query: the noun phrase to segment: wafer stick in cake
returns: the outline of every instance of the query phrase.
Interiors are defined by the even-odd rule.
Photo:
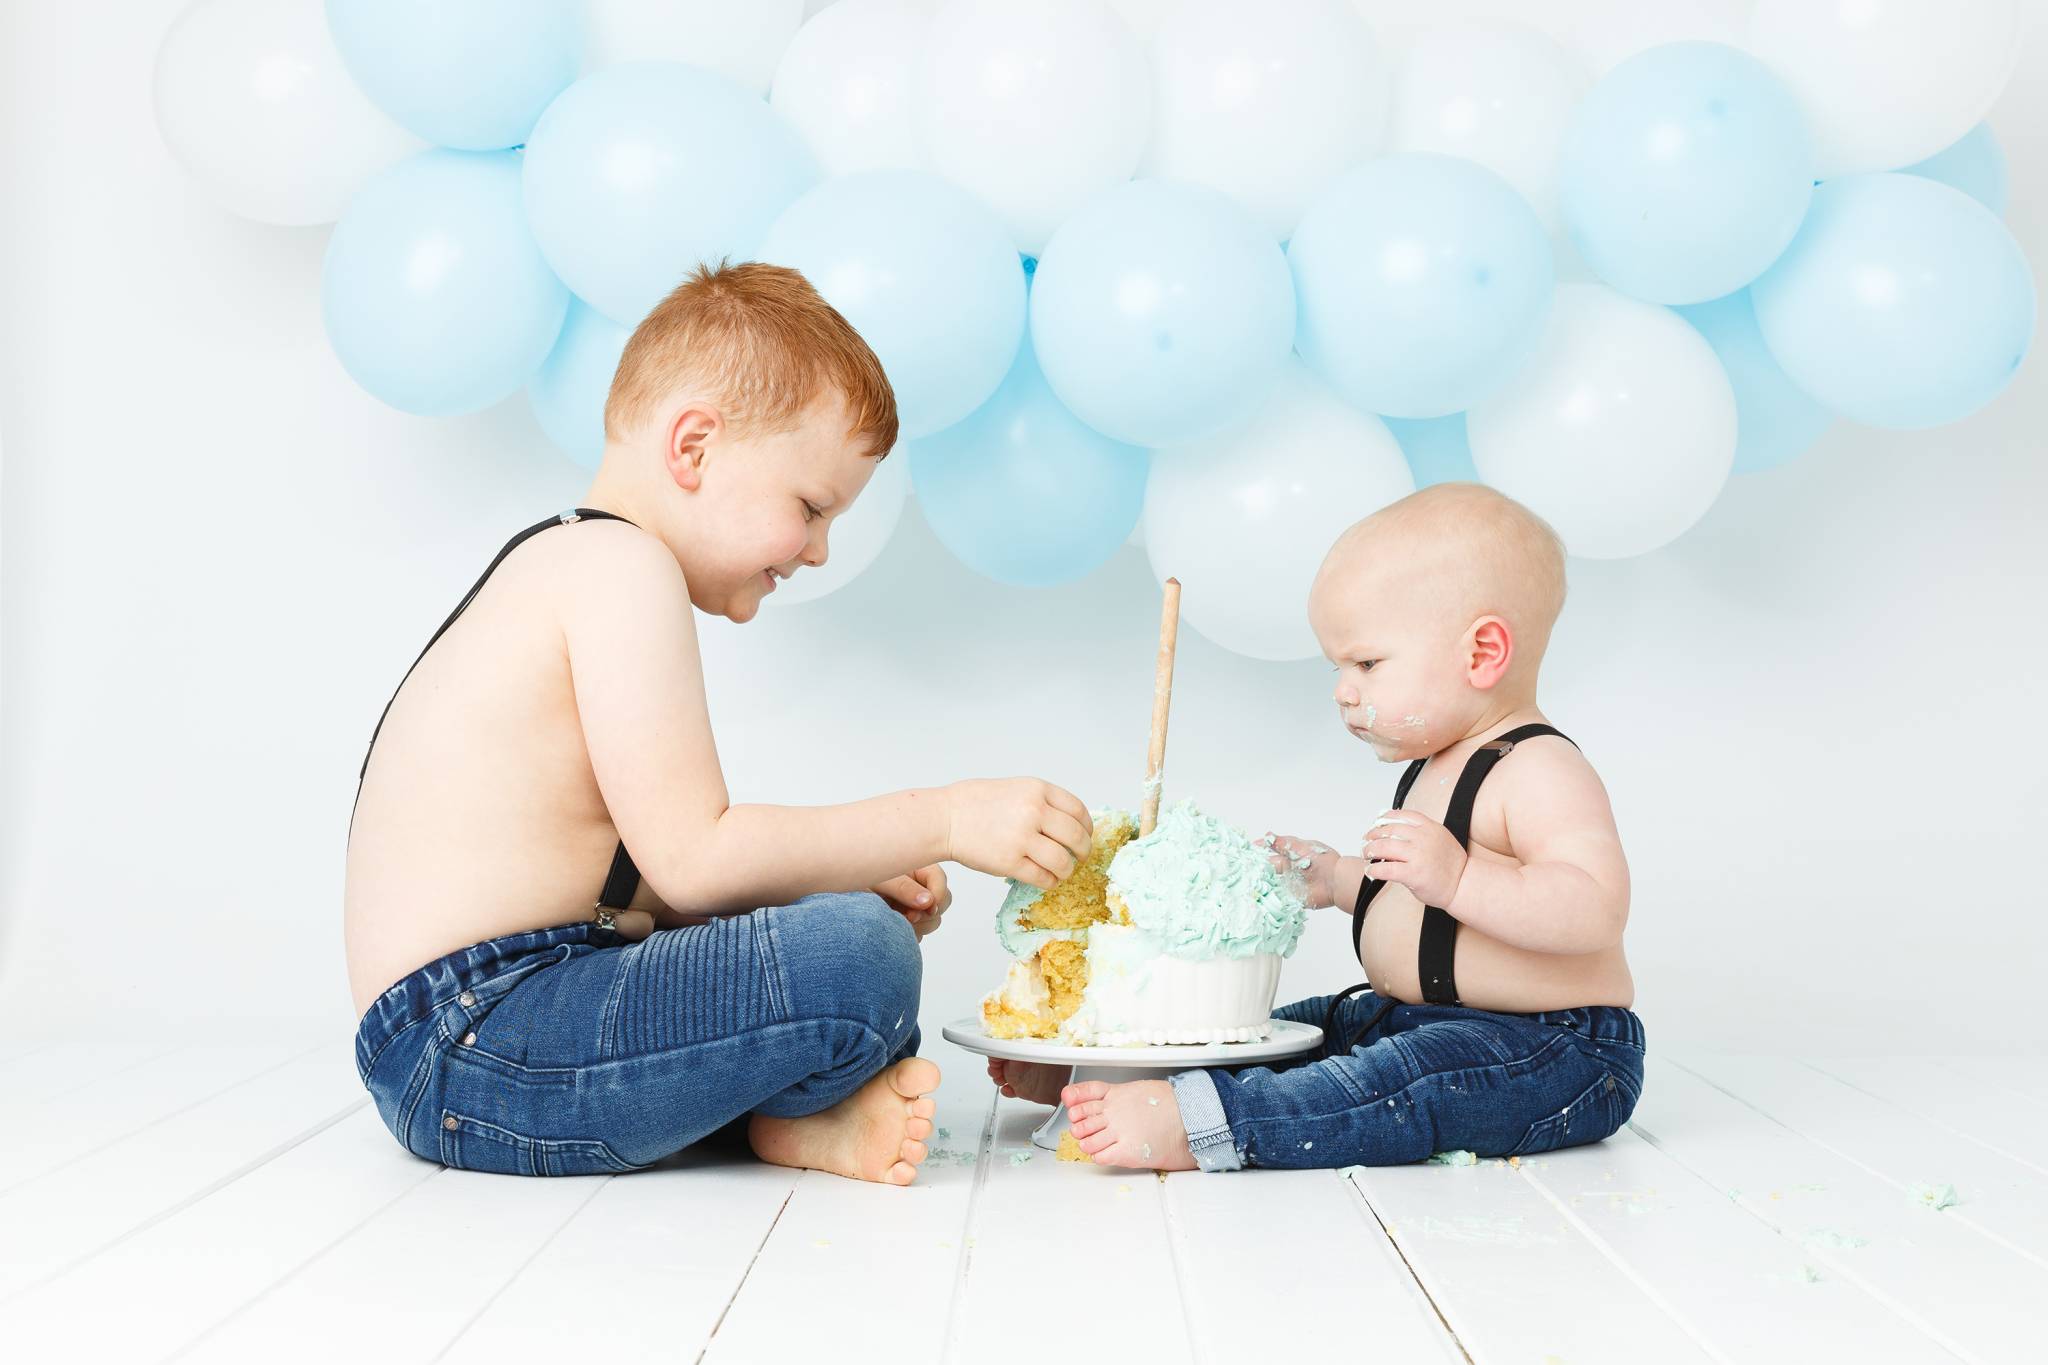
[[[1140,837],[1151,834],[1155,828],[1160,805],[1162,777],[1176,643],[1181,586],[1175,577],[1165,581],[1155,678],[1155,691],[1146,777],[1140,827]]]

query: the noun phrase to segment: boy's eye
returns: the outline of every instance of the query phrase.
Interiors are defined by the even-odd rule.
[[[804,504],[806,516],[806,520],[813,520],[823,515],[822,511],[817,507],[806,500]]]

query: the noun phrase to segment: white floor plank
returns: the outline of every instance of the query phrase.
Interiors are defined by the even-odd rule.
[[[1383,1231],[1343,1177],[1330,1170],[1265,1170],[1230,1174],[1183,1172],[1167,1176],[1163,1190],[1192,1332],[1201,1359],[1214,1362],[1257,1361],[1282,1348],[1289,1359],[1350,1359],[1360,1354],[1362,1331],[1369,1331],[1371,1356],[1389,1361],[1462,1363],[1464,1356]]]
[[[199,1339],[179,1360],[273,1365],[277,1362],[428,1362],[441,1352],[612,1177],[519,1178],[446,1169],[417,1187]],[[557,1287],[577,1298],[574,1304],[548,1303],[544,1310],[576,1316],[610,1310],[607,1286],[602,1282]]]
[[[1814,1070],[1887,1101],[2048,1176],[2048,1104],[2034,1103],[2016,1091],[1985,1086],[1948,1070],[1907,1063],[1896,1057],[1803,1058]]]
[[[1912,1199],[1917,1188],[1953,1185],[1960,1202],[1936,1215],[1969,1225],[2048,1270],[2048,1180],[2039,1169],[1968,1140],[1902,1108],[1820,1074],[1787,1057],[1688,1055],[1680,1063],[1816,1142],[1832,1149],[1895,1187],[1901,1199]]]
[[[1006,1099],[999,1104],[988,1162],[988,1179],[974,1205],[973,1227],[945,1360],[951,1365],[1005,1365],[1074,1355],[1103,1360],[1143,1360],[1149,1365],[1173,1365],[1198,1359],[1189,1329],[1163,1202],[1163,1182],[1154,1174],[1059,1161],[1030,1145],[1030,1134],[1047,1109]],[[1041,1287],[1050,1277],[1066,1284],[1051,1307]],[[1216,1254],[1240,1256],[1245,1248]]]
[[[911,1187],[877,1185],[814,1172],[802,1172],[702,1358],[711,1365],[810,1360],[869,1362],[937,1361],[943,1350],[948,1298],[955,1281],[976,1181],[974,1157],[994,1090],[955,1064],[937,1095],[938,1106],[931,1155]]]
[[[367,1104],[348,1047],[338,1044],[308,1054],[111,1145],[83,1161],[60,1168],[0,1196],[0,1303],[150,1222],[189,1203],[316,1132],[354,1108]]]
[[[2048,1057],[2001,1057],[1970,1055],[1901,1059],[1909,1065],[1924,1062],[1966,1078],[1995,1091],[2020,1097],[2038,1109],[2048,1109]]]
[[[368,1105],[207,1197],[91,1258],[0,1311],[0,1337],[18,1360],[142,1361],[162,1359],[241,1307],[441,1168],[413,1157],[397,1144]]]
[[[442,1360],[448,1365],[533,1359],[694,1360],[709,1339],[797,1182],[799,1173],[760,1162],[744,1151],[728,1153],[693,1153],[674,1164],[612,1180],[596,1193],[460,1334]],[[560,1296],[565,1286],[602,1286],[603,1312],[535,1313],[534,1306]]]
[[[1988,1364],[2026,1358],[2039,1347],[2048,1297],[2048,1271],[1995,1245],[1974,1230],[1912,1202],[1891,1184],[1653,1053],[1643,1098],[1630,1124],[1640,1135],[1769,1226],[1801,1243],[1824,1277],[1837,1277],[1857,1285],[1956,1355]]]
[[[6,1125],[0,1128],[0,1194],[60,1166],[86,1158],[101,1148],[204,1101],[310,1050],[302,1045],[262,1042],[239,1044],[205,1044],[181,1048],[59,1094],[8,1109]]]
[[[37,1048],[9,1062],[0,1075],[0,1097],[9,1111],[94,1084],[98,1081],[133,1070],[167,1054],[178,1045],[175,1037],[152,1041],[89,1039],[56,1042]]]
[[[1819,1272],[1802,1245],[1762,1223],[1626,1127],[1607,1141],[1523,1161],[1519,1173],[1568,1215],[1626,1275],[1668,1305],[1714,1353],[1725,1360],[1793,1365],[1838,1356],[1861,1361],[1954,1357],[1914,1330],[1853,1284]],[[1901,1354],[1901,1331],[1918,1341]]]
[[[1676,1316],[1626,1275],[1537,1189],[1503,1161],[1490,1159],[1469,1167],[1418,1165],[1350,1168],[1349,1177],[1374,1210],[1475,1365],[1560,1358],[1576,1365],[1714,1360]]]

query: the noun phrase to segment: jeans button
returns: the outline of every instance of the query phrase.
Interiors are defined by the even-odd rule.
[[[444,1117],[442,1125],[445,1130],[454,1130],[459,1126],[459,1122],[455,1115],[449,1114]]]
[[[476,1001],[474,994],[469,991],[463,991],[459,997],[459,1003],[466,1008],[475,1006]]]
[[[474,1046],[477,1040],[477,1034],[473,1031],[466,1034],[462,1040],[463,1046]],[[1611,1086],[1611,1077],[1610,1079],[1610,1088]]]

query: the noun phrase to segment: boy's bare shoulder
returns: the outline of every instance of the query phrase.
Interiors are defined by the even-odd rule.
[[[637,611],[665,607],[681,609],[688,620],[688,584],[674,555],[659,538],[624,521],[592,520],[579,523],[572,533],[542,538],[548,552],[542,577],[567,620],[582,612],[628,606]]]

